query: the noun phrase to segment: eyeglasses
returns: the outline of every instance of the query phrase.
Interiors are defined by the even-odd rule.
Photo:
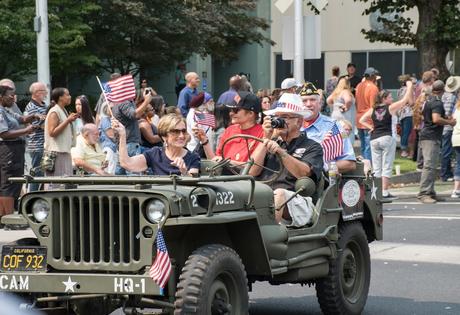
[[[179,136],[180,133],[181,135],[181,133],[185,135],[187,134],[187,129],[173,129],[169,130],[169,133],[173,135],[174,136]]]

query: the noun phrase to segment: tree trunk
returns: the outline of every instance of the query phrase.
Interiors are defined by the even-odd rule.
[[[446,65],[446,57],[449,51],[449,48],[436,42],[436,38],[438,35],[436,32],[428,33],[427,30],[434,22],[436,16],[436,12],[440,11],[442,0],[433,0],[429,1],[422,1],[417,6],[419,13],[419,23],[416,35],[416,41],[415,45],[419,52],[419,59],[422,71],[426,71],[434,67],[440,70],[440,79],[445,80],[450,75]]]

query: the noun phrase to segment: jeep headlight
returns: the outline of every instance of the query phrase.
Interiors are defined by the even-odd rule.
[[[147,203],[147,205],[145,209],[145,214],[147,219],[152,223],[156,223],[160,222],[163,218],[165,214],[166,205],[161,200],[157,199],[153,199]]]
[[[35,220],[41,223],[46,220],[49,214],[50,210],[50,206],[48,202],[43,199],[38,199],[33,203],[32,208],[32,213]]]

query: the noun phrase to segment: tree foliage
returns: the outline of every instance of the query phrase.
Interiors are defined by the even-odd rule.
[[[386,28],[385,32],[381,32],[373,30],[362,30],[364,36],[372,42],[377,41],[389,42],[399,45],[413,45],[419,50],[422,69],[428,69],[432,67],[439,67],[442,77],[448,76],[448,71],[444,61],[449,50],[457,47],[460,43],[460,9],[458,0],[354,0],[364,2],[371,4],[362,14],[368,15],[374,12],[389,13],[395,12],[394,19],[390,19],[383,17],[379,18]],[[414,7],[418,10],[419,20],[417,29],[413,32],[414,21],[403,14]]]
[[[237,48],[241,45],[246,43],[270,41],[261,34],[260,30],[267,29],[269,25],[264,19],[251,16],[247,12],[254,9],[256,4],[256,0],[218,1],[195,1],[177,0],[173,1],[155,0],[134,1],[118,0],[102,0],[97,2],[103,9],[93,17],[90,24],[93,29],[90,39],[91,48],[101,60],[105,60],[104,69],[110,72],[119,71],[123,73],[136,73],[142,68],[154,68],[158,70],[166,70],[176,63],[184,60],[196,53],[204,56],[210,54],[217,59],[231,60],[237,57]]]
[[[0,41],[1,45],[0,54],[0,78],[8,77],[14,80],[18,79],[29,73],[36,63],[35,55],[33,51],[36,42],[35,35],[32,30],[33,24],[33,17],[35,14],[35,8],[29,5],[30,0],[2,0],[0,3]]]
[[[237,58],[238,48],[241,44],[271,42],[261,31],[270,27],[266,20],[251,15],[257,0],[167,0],[48,0],[50,56],[50,65],[53,82],[57,84],[67,84],[69,79],[74,76],[82,77],[88,74],[94,74],[102,70],[113,72],[131,73],[136,74],[140,69],[153,68],[160,70],[169,70],[175,63],[183,61],[195,53],[205,56],[211,54],[217,59],[230,60]],[[33,20],[35,16],[35,0],[1,0],[0,5],[0,39],[2,46],[0,53],[1,60],[9,60],[0,64],[0,77],[9,76],[16,79],[36,72],[36,35],[33,29]]]

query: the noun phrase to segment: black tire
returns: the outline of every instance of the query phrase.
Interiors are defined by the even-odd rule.
[[[330,262],[330,268],[328,276],[316,281],[316,286],[317,296],[321,309],[324,314],[344,315],[352,315],[361,314],[366,303],[370,284],[370,260],[369,249],[366,235],[360,222],[344,223],[339,229],[340,237],[338,242],[338,246],[340,250],[336,259]]]
[[[177,288],[174,314],[178,315],[189,314],[212,315],[217,314],[240,315],[248,315],[248,294],[247,279],[245,270],[241,260],[236,252],[227,246],[216,244],[204,246],[194,251],[189,257],[182,270]]]

